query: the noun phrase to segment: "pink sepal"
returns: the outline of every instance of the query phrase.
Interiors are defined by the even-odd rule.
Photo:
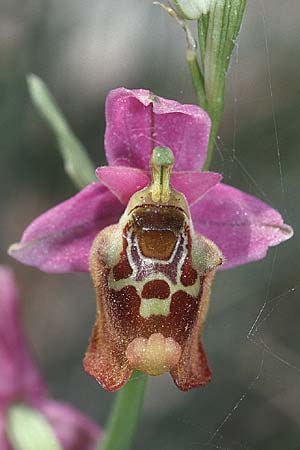
[[[285,224],[279,212],[269,206],[260,200],[228,185],[223,184],[219,184],[209,191],[205,197],[191,208],[192,219],[196,230],[212,240],[221,250],[225,258],[225,263],[221,266],[221,270],[261,259],[265,256],[269,246],[274,246],[290,238],[293,234],[292,228]]]
[[[30,224],[24,232],[20,242],[11,246],[8,253],[21,262],[38,268],[44,271],[52,273],[79,271],[88,271],[88,256],[91,245],[95,237],[101,229],[118,221],[124,207],[116,197],[104,186],[99,181],[89,185],[76,195],[47,211]]]

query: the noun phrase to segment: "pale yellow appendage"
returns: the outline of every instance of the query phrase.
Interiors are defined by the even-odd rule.
[[[179,361],[181,354],[181,346],[172,338],[166,338],[160,333],[153,333],[148,339],[140,337],[133,340],[128,346],[126,352],[126,356],[132,369],[139,370],[149,375],[154,376],[160,375],[171,370]]]

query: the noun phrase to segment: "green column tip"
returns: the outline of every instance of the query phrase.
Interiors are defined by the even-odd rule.
[[[165,166],[172,166],[174,163],[174,157],[173,153],[170,148],[166,147],[158,146],[153,149],[152,156],[152,164],[155,166],[160,166],[158,167]]]

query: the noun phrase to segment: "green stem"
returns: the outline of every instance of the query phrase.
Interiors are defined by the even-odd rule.
[[[205,14],[202,14],[197,23],[198,27],[198,37],[200,52],[201,57],[202,69],[204,68],[204,64],[206,45],[207,35],[209,19],[209,13]]]
[[[186,58],[189,67],[190,73],[198,104],[204,109],[207,110],[207,103],[204,85],[204,79],[197,59],[197,55],[195,49],[187,49]]]
[[[211,127],[206,159],[203,166],[202,171],[208,171],[211,164],[216,143],[216,139],[224,108],[224,97],[220,97],[218,102],[217,100],[213,105],[209,105],[207,110],[209,115],[211,119]]]
[[[136,430],[142,408],[147,378],[145,375],[139,372],[134,372],[130,379],[117,395],[111,415],[110,415],[104,439],[99,446],[99,450],[129,450]]]

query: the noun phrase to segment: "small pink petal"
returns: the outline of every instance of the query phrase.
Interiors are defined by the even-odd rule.
[[[139,169],[128,167],[122,166],[118,167],[106,166],[104,167],[98,167],[96,170],[96,174],[99,179],[120,201],[122,203],[125,205],[127,204],[130,198],[136,191],[141,189],[145,187],[149,184],[150,179],[148,175],[143,171]]]
[[[95,450],[102,433],[99,427],[90,419],[74,408],[64,403],[51,400],[45,400],[44,403],[39,406],[40,411],[44,414],[46,418],[54,430],[56,435],[64,450]]]
[[[147,186],[150,181],[150,174],[144,171],[139,169],[121,166],[119,167],[106,166],[97,168],[96,173],[97,176],[108,189],[125,205],[127,204],[131,196],[137,191]],[[221,180],[222,176],[219,174],[211,172],[199,172],[183,171],[181,172],[173,172],[171,176],[171,183],[174,188],[185,195],[190,206],[196,202]]]
[[[221,250],[225,258],[225,263],[222,267],[222,269],[236,266],[263,258],[266,254],[268,247],[276,245],[292,237],[293,233],[291,227],[285,225],[281,216],[278,212],[260,200],[228,185],[223,184],[219,184],[207,193],[203,199],[202,199],[191,208],[191,212],[194,224],[196,230],[216,243]]]
[[[91,245],[98,232],[103,228],[113,223],[117,222],[124,208],[118,199],[104,186],[99,181],[89,185],[73,197],[44,213],[28,226],[24,233],[20,242],[11,246],[8,253],[21,262],[38,268],[46,272],[55,273],[75,271],[88,271],[88,256]]]
[[[156,96],[149,91],[141,89],[133,90],[118,88],[109,93],[106,103],[106,118],[107,124],[105,136],[106,153],[109,164],[115,166],[129,166],[141,169],[148,170],[152,149],[156,146],[169,146],[173,152],[175,157],[175,165],[174,170],[200,170],[205,160],[210,129],[210,120],[208,114],[198,106],[187,104],[183,105],[175,101]]]
[[[40,400],[46,393],[46,388],[39,373],[32,360],[27,348],[21,325],[19,302],[19,297],[12,272],[4,266],[0,266],[0,410],[6,405],[14,401],[24,401],[28,400],[33,403]]]
[[[220,174],[212,172],[195,172],[188,171],[184,172],[173,172],[171,178],[172,186],[178,191],[184,194],[186,198],[189,206],[191,206],[202,198],[208,191],[219,183],[222,178]]]

